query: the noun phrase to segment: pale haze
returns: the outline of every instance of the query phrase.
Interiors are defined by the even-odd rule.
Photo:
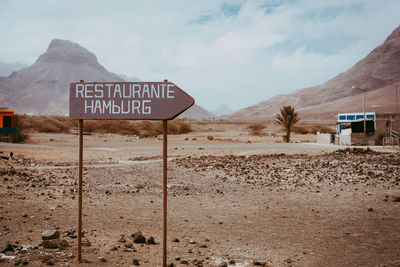
[[[0,0],[0,62],[33,64],[40,54],[45,52],[50,41],[56,38],[69,40],[77,43],[96,54],[100,63],[108,70],[112,72],[138,78],[143,81],[159,81],[167,79],[175,83],[194,97],[197,104],[211,111],[224,104],[235,110],[255,104],[278,94],[287,94],[295,90],[320,84],[353,66],[381,43],[399,25],[400,0],[352,0],[321,1],[317,0],[291,1],[98,1],[33,1],[16,1]]]

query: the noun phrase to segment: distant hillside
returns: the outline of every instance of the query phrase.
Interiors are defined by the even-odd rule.
[[[216,109],[212,111],[211,110],[212,114],[213,114],[217,116],[226,115],[233,113],[233,110],[227,106],[226,105],[222,105],[220,106]]]
[[[54,114],[63,115],[68,114],[69,98],[69,83],[83,80],[87,82],[92,81],[105,81],[121,82],[126,80],[119,76],[106,70],[98,61],[96,56],[88,50],[77,44],[67,40],[53,39],[49,45],[46,52],[40,56],[33,65],[15,72],[8,77],[0,77],[0,105],[11,107],[18,113],[49,114]],[[211,116],[208,112],[196,105],[195,105],[181,115],[187,114],[187,117],[194,118],[201,118]],[[125,77],[130,80],[140,80],[135,77],[133,78]]]
[[[0,60],[0,77],[4,77],[9,76],[12,72],[20,70],[26,67],[28,67],[27,66],[21,63],[9,63],[1,62]]]
[[[272,98],[254,105],[238,111],[228,116],[223,116],[222,119],[244,121],[251,120],[255,121],[268,120],[273,120],[274,115],[279,112],[280,107],[286,105],[290,105],[294,106],[301,116],[303,120],[335,120],[337,113],[362,111],[362,91],[357,89],[352,89],[353,85],[359,87],[364,87],[368,88],[367,97],[367,110],[378,112],[395,112],[395,86],[400,84],[400,27],[398,27],[386,40],[383,44],[374,49],[370,54],[350,69],[321,85],[304,89],[298,90],[288,95],[278,95]]]
[[[214,115],[203,108],[195,104],[190,108],[184,112],[180,115],[179,114],[179,118],[198,119],[206,119],[215,117]]]

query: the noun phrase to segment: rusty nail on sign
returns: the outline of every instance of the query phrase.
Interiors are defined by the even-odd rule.
[[[70,83],[70,90],[69,113],[71,118],[76,119],[109,119],[144,120],[170,120],[176,117],[194,104],[194,99],[173,83],[166,81],[162,82],[96,82]]]
[[[70,87],[69,116],[73,119],[79,119],[79,136],[78,193],[78,237],[77,260],[81,262],[82,213],[82,177],[83,155],[83,119],[140,120],[163,120],[163,238],[163,253],[162,266],[166,267],[167,259],[167,121],[173,119],[186,110],[194,104],[194,99],[173,83],[167,81],[161,82],[85,82],[82,80],[78,83],[71,83]]]

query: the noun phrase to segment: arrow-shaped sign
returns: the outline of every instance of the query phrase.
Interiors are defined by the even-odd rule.
[[[176,85],[170,82],[87,82],[83,83],[70,83],[69,116],[74,119],[116,119],[139,120],[170,120],[176,117],[194,104],[194,99]]]

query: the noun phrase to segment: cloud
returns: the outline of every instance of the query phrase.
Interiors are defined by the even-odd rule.
[[[396,0],[379,1],[353,0],[322,1],[316,0],[260,0],[246,1],[242,0],[228,1],[223,0],[185,1],[172,0],[136,1],[123,0],[115,2],[105,0],[69,1],[37,0],[34,5],[28,0],[4,0],[0,2],[1,61],[32,64],[53,38],[69,39],[80,44],[96,54],[101,64],[111,71],[138,77],[142,80],[161,80],[165,78],[177,83],[194,96],[197,102],[207,108],[214,109],[221,104],[227,104],[235,108],[241,108],[267,99],[278,93],[289,93],[297,89],[322,83],[349,68],[383,41],[398,25],[398,13],[400,2]]]

